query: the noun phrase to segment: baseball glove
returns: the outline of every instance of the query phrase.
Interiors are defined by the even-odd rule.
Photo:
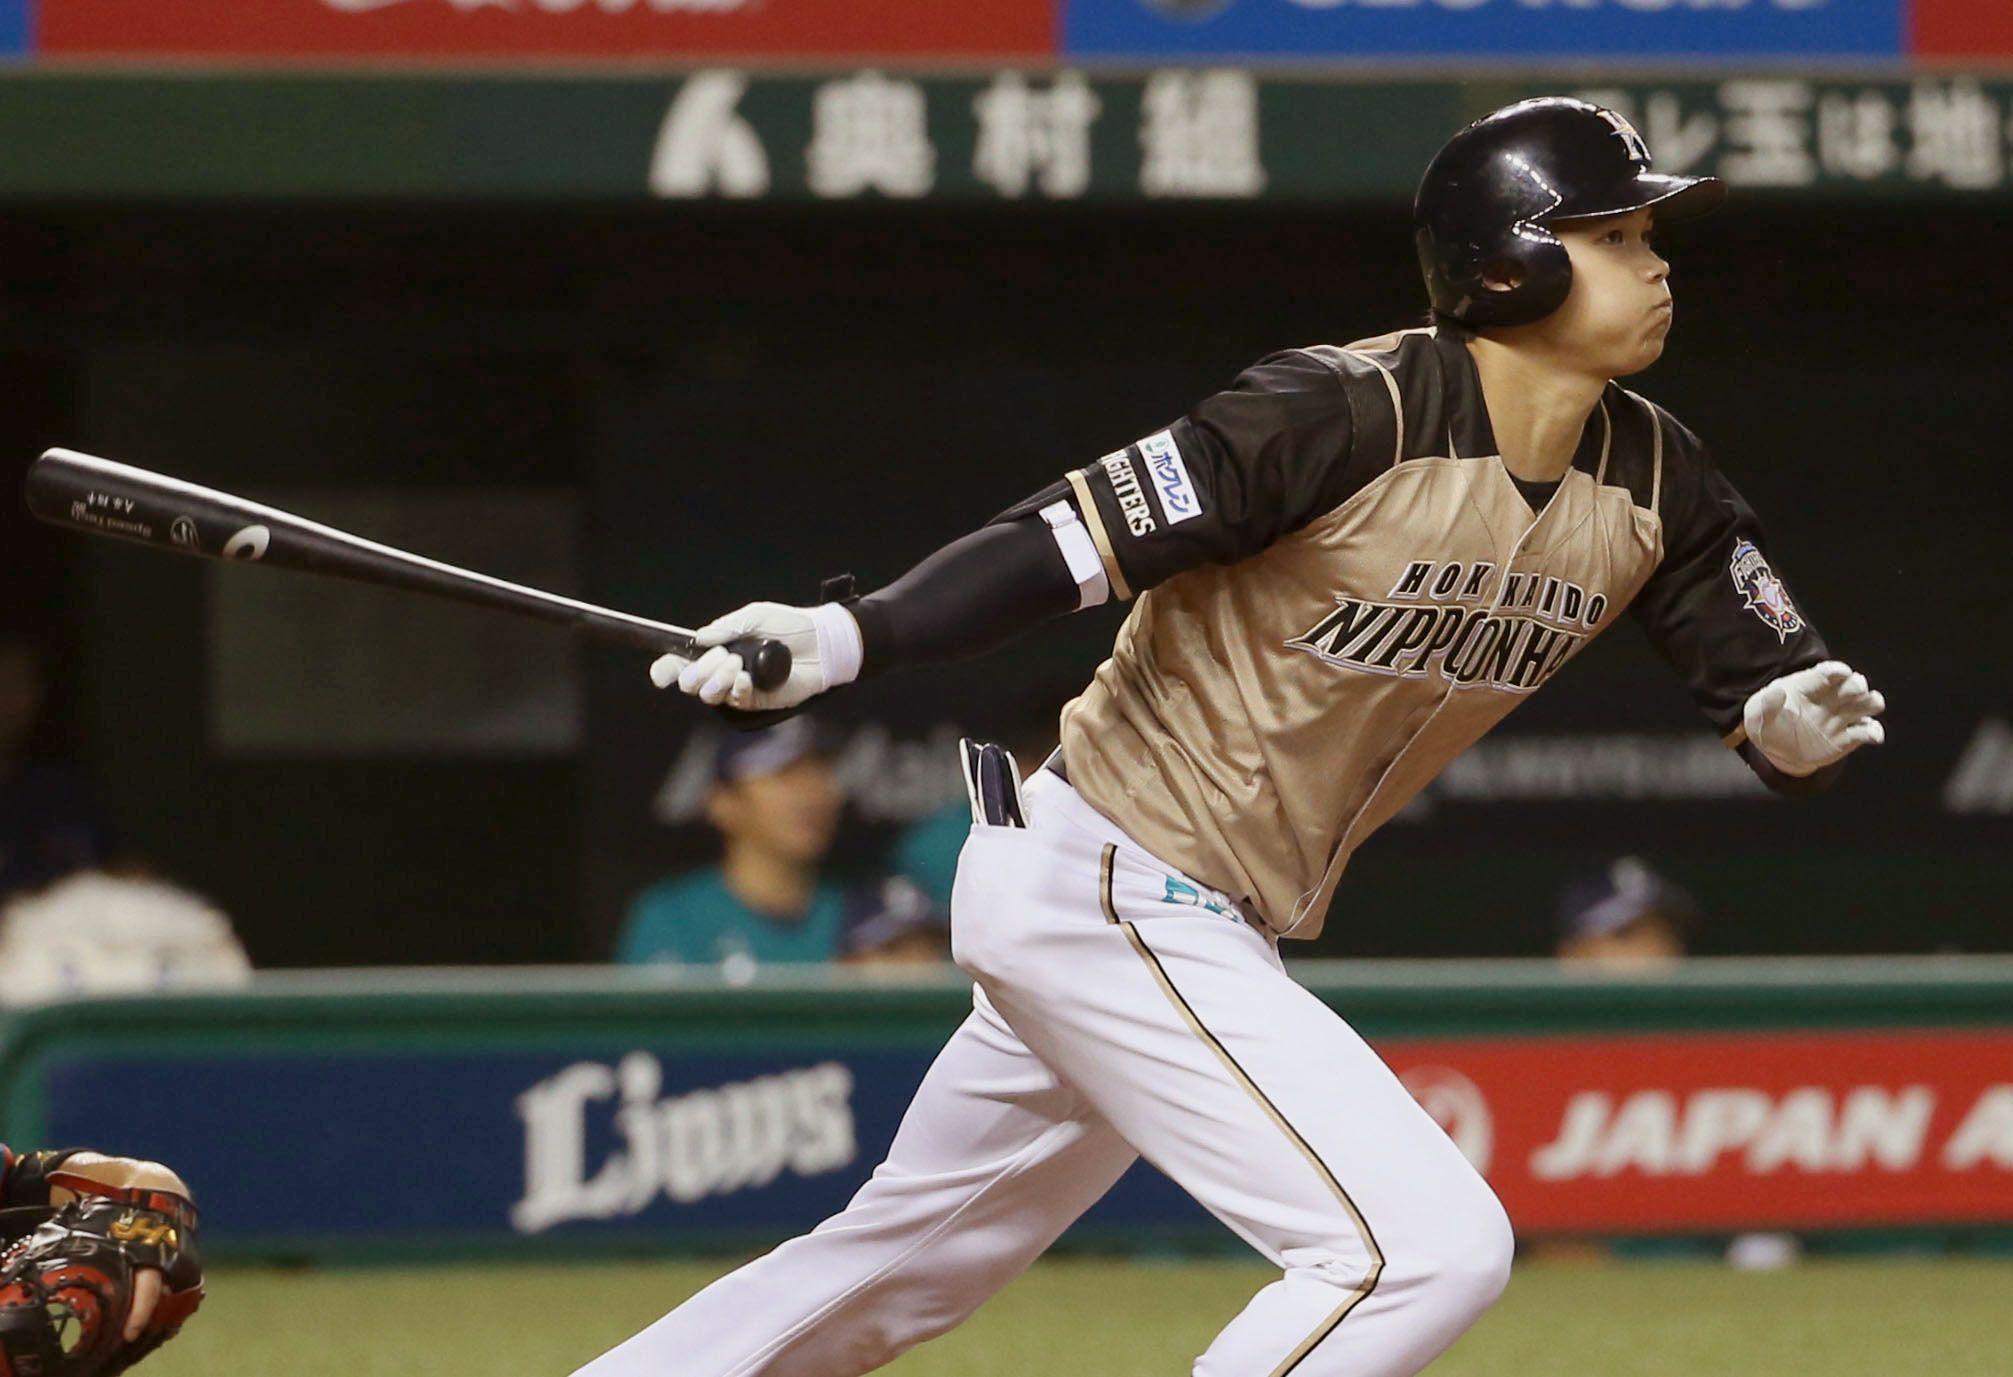
[[[196,1243],[196,1210],[178,1195],[155,1191],[128,1191],[110,1195],[86,1195],[54,1210],[35,1211],[41,1219],[0,1254],[0,1377],[108,1377],[128,1370],[176,1334],[203,1299],[203,1279]],[[161,1296],[144,1330],[130,1343],[123,1336],[140,1271],[154,1269],[162,1274]],[[6,1211],[18,1233],[24,1210]]]

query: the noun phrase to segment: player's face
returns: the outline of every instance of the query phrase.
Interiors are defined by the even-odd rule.
[[[1562,959],[1618,971],[1642,971],[1666,967],[1680,961],[1685,955],[1684,942],[1675,927],[1660,914],[1651,913],[1611,933],[1583,936],[1564,943],[1559,952]]]
[[[728,838],[797,864],[810,864],[822,858],[830,848],[836,832],[844,799],[826,759],[812,755],[770,774],[751,777],[717,789],[713,802],[712,820]]]
[[[1579,367],[1605,377],[1622,377],[1644,370],[1660,356],[1673,321],[1670,266],[1653,248],[1654,212],[1648,209],[1553,227],[1571,259],[1574,280],[1566,303],[1539,326],[1550,345]]]

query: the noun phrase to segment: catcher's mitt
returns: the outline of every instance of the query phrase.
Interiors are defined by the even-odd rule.
[[[203,1295],[202,1272],[195,1241],[196,1212],[192,1204],[172,1193],[126,1190],[115,1194],[84,1196],[57,1209],[34,1211],[39,1220],[0,1255],[0,1377],[106,1377],[125,1372],[173,1336],[199,1305]],[[161,1297],[144,1331],[130,1344],[123,1336],[139,1271],[151,1268],[163,1274]],[[2,1211],[17,1231],[27,1210]]]

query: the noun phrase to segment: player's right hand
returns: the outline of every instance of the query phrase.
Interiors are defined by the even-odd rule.
[[[706,649],[695,660],[667,653],[651,665],[651,682],[661,689],[676,684],[679,690],[708,704],[755,712],[794,708],[820,693],[852,681],[859,673],[862,649],[858,625],[845,607],[835,602],[807,608],[758,601],[696,629],[693,639]],[[756,690],[741,657],[723,644],[748,635],[781,641],[792,654],[789,678],[774,690]]]

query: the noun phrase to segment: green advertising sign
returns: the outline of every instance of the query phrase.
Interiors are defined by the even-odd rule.
[[[725,68],[629,77],[28,74],[0,81],[0,194],[18,197],[331,198],[857,201],[1325,202],[1405,199],[1429,154],[1464,121],[1518,96],[1569,90],[1615,106],[1637,122],[1666,170],[1717,172],[1740,188],[1892,196],[2004,193],[2013,78],[1960,75],[1875,80],[1748,74],[1720,81],[1622,82],[1540,76],[1499,81],[1373,80],[1280,76],[1227,67],[1122,73],[1009,69],[947,76],[875,69],[759,74]]]

